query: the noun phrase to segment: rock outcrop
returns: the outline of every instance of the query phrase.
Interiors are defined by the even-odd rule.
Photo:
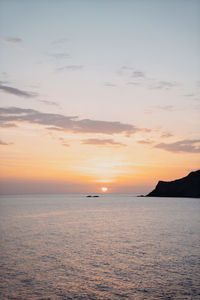
[[[186,177],[172,181],[168,182],[164,181],[159,181],[155,189],[147,195],[145,196],[152,197],[185,197],[196,198],[200,198],[200,170],[199,170],[189,173]]]

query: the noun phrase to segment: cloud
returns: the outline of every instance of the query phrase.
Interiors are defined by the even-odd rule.
[[[9,37],[11,38],[6,38],[5,37],[4,42],[11,43],[21,43],[22,41],[22,39],[17,37],[11,37],[13,38]]]
[[[63,59],[70,58],[70,55],[68,53],[62,52],[60,53],[54,53],[50,54],[50,56],[58,59]]]
[[[62,143],[62,146],[69,147],[71,146],[67,143]]]
[[[15,124],[10,122],[8,123],[4,122],[3,124],[0,120],[0,128],[12,128],[19,127]]]
[[[70,146],[64,138],[60,137],[58,138],[61,142],[62,146],[66,147],[70,147]]]
[[[37,100],[37,101],[48,105],[57,106],[59,107],[60,106],[57,102],[45,100]]]
[[[155,85],[150,87],[152,89],[163,89],[167,90],[178,86],[178,83],[174,81],[157,81]]]
[[[196,153],[200,153],[200,139],[198,140],[184,140],[172,143],[161,143],[154,146],[156,148],[157,148],[172,152],[179,152]]]
[[[191,94],[186,94],[183,96],[190,98],[196,97],[195,96],[195,94],[193,93],[189,93]]]
[[[153,141],[146,139],[148,140],[141,140],[137,141],[137,143],[142,144],[147,144],[148,145],[153,143]]]
[[[82,141],[82,144],[97,145],[113,145],[122,146],[126,146],[125,144],[118,142],[116,142],[112,139],[102,139],[90,138],[92,139],[87,139]]]
[[[0,121],[2,125],[13,123],[20,123],[27,122],[27,123],[43,125],[50,130],[56,130],[69,132],[76,133],[99,133],[111,135],[114,134],[124,134],[129,135],[135,133],[139,131],[143,131],[147,130],[138,128],[133,125],[119,122],[95,120],[87,119],[80,119],[76,116],[66,116],[61,114],[47,113],[43,113],[39,111],[31,109],[24,109],[16,107],[10,107],[6,108],[0,108]]]
[[[149,77],[143,70],[137,69],[131,66],[122,66],[117,72],[118,74],[129,78],[129,80],[127,83],[127,84],[132,85],[137,85],[141,84],[145,86],[146,88],[151,89],[163,89],[168,90],[176,87],[180,85],[175,81],[173,81],[161,80]],[[135,79],[135,81],[132,81],[132,79]]]
[[[145,109],[145,113],[151,114],[152,113],[156,110],[159,110],[167,112],[172,112],[176,110],[174,106],[172,105],[154,105],[147,109]]]
[[[85,67],[82,65],[66,65],[68,66],[61,67],[56,69],[56,70],[61,71],[66,71],[64,70],[69,71],[76,71],[81,70]]]
[[[139,79],[145,78],[145,73],[144,72],[139,70],[135,70],[134,72],[133,70],[131,77]]]
[[[15,88],[2,84],[2,82],[0,82],[0,90],[1,90],[7,93],[15,95],[20,97],[31,98],[36,97],[37,95],[37,93],[26,91],[19,89]]]
[[[0,145],[12,145],[12,143],[2,142],[4,141],[0,140]]]
[[[188,99],[199,101],[200,100],[200,96],[199,93],[191,93],[189,94],[185,94],[184,97],[186,97]]]
[[[161,134],[161,138],[168,138],[173,136],[174,135],[168,132],[164,132]]]
[[[136,82],[130,81],[132,82],[127,82],[127,85],[140,85],[142,83],[137,81]]]
[[[133,67],[129,66],[122,66],[118,72],[118,74],[123,75],[125,75],[131,78],[138,79],[144,79],[146,77],[144,72],[141,70],[139,70]]]
[[[4,85],[4,82],[2,81],[0,81],[0,90],[1,90],[7,93],[15,95],[21,97],[29,98],[33,98],[38,96],[38,93],[27,91],[26,91],[19,89]],[[41,100],[37,99],[37,101],[48,105],[58,106],[58,107],[60,106],[57,102],[45,100]]]
[[[38,93],[27,91],[26,91],[19,89],[4,85],[2,81],[0,81],[0,90],[1,90],[7,93],[15,95],[21,97],[29,98],[33,98],[38,96]],[[45,100],[41,100],[37,99],[38,102],[43,103],[45,104],[59,107],[60,106],[57,102]]]
[[[170,105],[160,106],[162,105],[153,106],[155,107],[155,108],[169,112],[175,111],[174,110],[174,106]]]

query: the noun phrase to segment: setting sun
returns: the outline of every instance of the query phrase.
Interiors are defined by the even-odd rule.
[[[107,187],[103,187],[101,188],[102,192],[107,192],[108,188]]]

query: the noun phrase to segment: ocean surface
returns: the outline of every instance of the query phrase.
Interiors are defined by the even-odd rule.
[[[0,299],[47,299],[132,299],[136,300],[177,299],[200,299],[200,199],[176,198],[142,198],[131,195],[103,195],[98,198],[88,198],[84,195],[66,195],[38,195],[0,196],[0,231],[1,235],[0,268]]]

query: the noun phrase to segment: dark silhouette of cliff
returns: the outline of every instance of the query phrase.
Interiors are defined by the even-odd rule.
[[[168,182],[164,181],[159,181],[155,189],[147,195],[145,196],[154,197],[183,197],[200,198],[200,170],[198,170],[188,174],[186,177],[172,181]]]

